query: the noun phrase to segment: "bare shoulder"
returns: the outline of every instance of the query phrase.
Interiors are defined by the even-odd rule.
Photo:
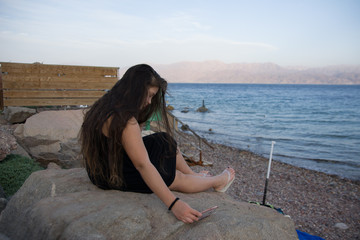
[[[130,130],[130,132],[134,131],[138,131],[140,127],[137,121],[133,116],[128,122],[125,128],[126,130]],[[113,116],[110,116],[105,122],[103,125],[102,129],[102,133],[107,137],[109,137],[109,128],[112,122],[113,118]]]
[[[127,124],[122,134],[122,143],[124,146],[126,148],[130,146],[140,146],[140,144],[142,141],[141,130],[139,125],[136,119],[134,118],[130,118],[132,119],[129,119]]]
[[[140,133],[141,135],[141,131],[138,121],[133,117],[129,119],[125,128],[123,134],[129,134]]]

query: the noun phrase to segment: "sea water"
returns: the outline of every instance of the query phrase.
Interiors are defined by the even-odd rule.
[[[360,180],[360,85],[286,85],[246,84],[192,84],[170,83],[168,89],[167,102],[174,107],[173,114],[201,136],[213,142],[248,150],[268,158],[271,146],[271,141],[275,141],[273,159],[297,166],[340,176],[351,179]],[[203,99],[209,112],[203,113],[195,111],[202,106]]]

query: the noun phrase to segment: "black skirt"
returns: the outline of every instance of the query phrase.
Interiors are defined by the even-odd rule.
[[[157,133],[143,137],[143,141],[148,153],[151,162],[159,172],[166,185],[169,186],[172,184],[175,178],[176,170],[176,144],[175,140],[166,135],[166,133],[161,132]],[[152,191],[147,185],[139,173],[126,153],[124,153],[123,162],[123,176],[125,184],[123,186],[121,190],[126,191],[145,193],[152,193]],[[174,146],[171,149],[170,145]],[[171,140],[171,143],[167,142]]]

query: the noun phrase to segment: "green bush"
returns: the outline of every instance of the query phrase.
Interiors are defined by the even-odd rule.
[[[36,162],[34,160],[20,155],[10,154],[4,160],[0,162],[0,184],[4,190],[6,196],[11,196],[17,192],[17,191],[22,185],[26,179],[30,176],[32,172],[45,169]]]

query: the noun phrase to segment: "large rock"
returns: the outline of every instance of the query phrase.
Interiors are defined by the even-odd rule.
[[[4,115],[6,120],[11,123],[22,123],[26,121],[26,119],[35,114],[36,114],[36,110],[34,109],[23,107],[6,107],[4,111]]]
[[[77,140],[78,135],[83,119],[83,110],[60,110],[58,111],[45,111],[34,115],[27,119],[25,123],[18,126],[15,130],[14,134],[21,146],[23,146],[30,156],[46,166],[50,162],[54,162],[65,168],[81,167],[79,151],[80,147]]]
[[[1,127],[0,125],[0,161],[1,161],[9,154],[14,150],[17,148],[17,143],[15,138],[11,133],[11,132],[10,128],[6,125],[2,125]]]
[[[28,153],[21,145],[17,144],[17,145],[16,149],[12,150],[10,153],[10,154],[19,155],[24,157],[31,158],[31,157]]]
[[[196,209],[202,210],[215,205],[219,206],[218,210],[209,217],[194,224],[185,224],[175,218],[166,208],[155,194],[142,194],[112,190],[104,191],[91,184],[84,168],[66,169],[49,169],[33,173],[26,181],[19,191],[12,197],[7,206],[0,216],[0,233],[13,240],[20,239],[87,239],[209,239],[243,239],[274,239],[281,240],[298,239],[292,220],[269,208],[234,200],[225,194],[213,192],[207,192],[195,194],[188,194],[174,193],[179,197],[187,202]]]

